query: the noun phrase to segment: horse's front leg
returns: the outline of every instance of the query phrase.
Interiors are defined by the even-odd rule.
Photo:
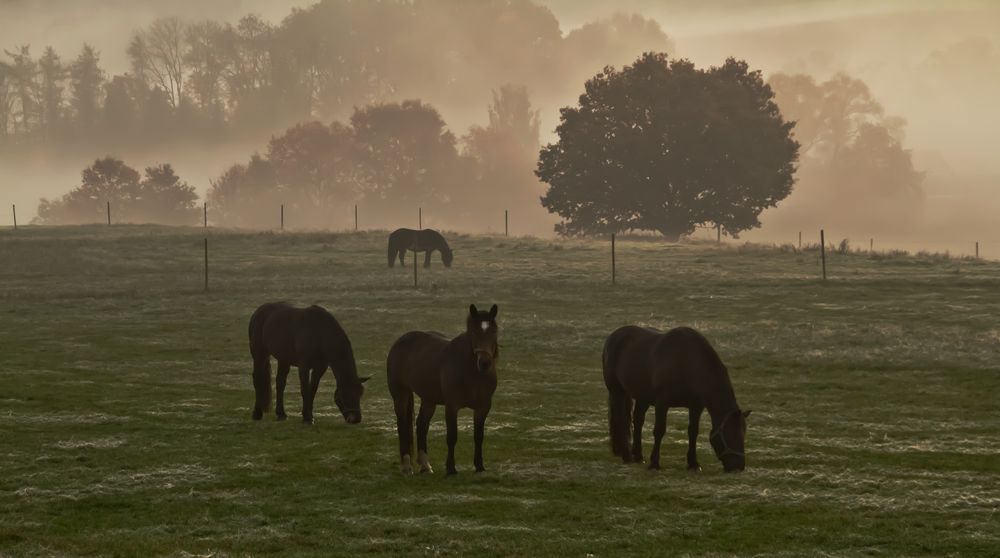
[[[668,408],[665,402],[658,400],[655,404],[655,423],[653,432],[654,436],[654,443],[650,458],[649,469],[654,470],[660,469],[660,458],[661,442],[666,430],[666,420]]]
[[[474,414],[474,465],[477,473],[485,471],[483,464],[482,448],[484,439],[485,422],[490,410],[489,406],[476,410]]]
[[[304,424],[312,424],[313,420],[312,416],[311,401],[309,396],[311,388],[309,372],[309,367],[301,366],[298,368],[300,384],[300,392],[302,399],[302,419]]]
[[[632,458],[633,462],[640,463],[644,461],[642,449],[642,432],[646,414],[650,405],[648,402],[636,400],[633,410],[633,429]]]
[[[457,474],[454,452],[457,439],[457,420],[458,408],[450,405],[446,405],[446,429],[447,431],[446,438],[448,449],[446,461],[446,475],[452,475]]]
[[[309,423],[313,420],[314,402],[320,381],[327,368],[326,366],[313,368],[309,382],[308,401],[303,401],[303,408],[308,410]]]
[[[697,472],[701,470],[700,466],[697,459],[696,444],[699,431],[700,418],[703,411],[702,407],[691,407],[689,411],[688,442],[689,441],[687,457],[688,470],[692,472]]]
[[[290,371],[290,366],[287,362],[283,363],[279,361],[276,377],[276,399],[275,414],[278,421],[284,421],[287,417],[284,407],[284,392],[288,375]]]
[[[429,268],[431,265],[431,260],[432,250],[426,250],[425,253],[425,258],[423,266],[425,268]]]

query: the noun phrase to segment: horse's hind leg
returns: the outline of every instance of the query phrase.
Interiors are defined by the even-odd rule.
[[[687,458],[688,470],[692,472],[697,472],[701,470],[700,466],[697,459],[696,445],[699,429],[700,418],[703,411],[702,407],[691,407],[689,411],[688,442],[689,440]]]
[[[642,449],[642,431],[644,424],[646,414],[650,405],[649,403],[636,400],[633,410],[633,438],[631,454],[633,462],[640,463],[644,461]]]
[[[394,409],[397,420],[397,431],[399,442],[400,466],[402,474],[412,474],[411,454],[413,442],[413,407],[414,403],[413,392],[403,395],[393,394]]]
[[[427,438],[429,426],[436,409],[436,405],[422,400],[419,412],[416,421],[417,448],[418,454],[417,460],[420,467],[420,473],[434,473],[428,458],[428,449]]]
[[[660,456],[661,442],[666,430],[666,421],[668,408],[666,404],[659,401],[655,403],[655,423],[653,432],[654,436],[654,442],[652,451],[650,457],[649,469],[654,470],[660,469]]]
[[[432,250],[426,250],[425,253],[425,260],[423,266],[425,268],[430,268],[431,264],[431,260]]]
[[[286,382],[290,369],[290,364],[279,362],[276,377],[276,398],[275,413],[277,420],[282,421],[287,418],[284,407],[284,393]]]

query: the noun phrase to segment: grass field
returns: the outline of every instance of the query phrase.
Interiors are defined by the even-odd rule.
[[[830,255],[830,281],[820,284],[817,252],[619,241],[617,286],[610,285],[608,245],[600,242],[454,236],[455,267],[420,270],[421,289],[412,288],[412,268],[387,270],[383,234],[211,232],[211,292],[202,293],[202,230],[150,227],[92,227],[4,230],[0,243],[0,555],[230,556],[289,555],[527,556],[718,555],[998,555],[1000,548],[1000,263],[913,256]],[[606,438],[606,394],[600,371],[601,343],[610,330],[629,322],[665,328],[686,323],[707,333],[728,365],[740,405],[754,410],[748,433],[748,470],[725,476],[707,441],[708,418],[703,418],[699,475],[685,472],[686,411],[670,411],[662,472],[621,464],[610,455]],[[469,304],[499,304],[503,361],[485,442],[486,474],[472,474],[471,414],[461,413],[457,478],[444,477],[444,411],[439,409],[431,428],[431,459],[438,473],[405,478],[398,474],[395,425],[385,383],[384,355],[394,338],[411,328],[459,332]],[[361,374],[370,375],[362,425],[345,425],[333,404],[333,378],[328,373],[318,393],[316,425],[300,424],[297,374],[289,376],[288,422],[251,422],[252,392],[245,322],[258,303],[279,299],[324,305],[338,317],[352,339]]]

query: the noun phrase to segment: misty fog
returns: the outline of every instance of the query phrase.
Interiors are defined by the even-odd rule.
[[[831,241],[849,238],[854,246],[865,247],[873,236],[877,248],[944,250],[966,255],[978,239],[987,257],[1000,256],[990,245],[1000,232],[1000,159],[995,155],[1000,113],[994,103],[1000,96],[1000,3],[988,1],[863,1],[727,0],[705,4],[675,0],[626,0],[612,4],[596,0],[513,1],[525,19],[499,22],[465,8],[458,27],[448,2],[421,2],[426,19],[420,29],[399,28],[409,42],[404,58],[380,60],[380,71],[394,75],[394,81],[333,102],[329,97],[308,105],[308,114],[292,112],[267,118],[218,140],[183,138],[157,144],[88,145],[82,141],[61,149],[0,143],[0,202],[17,205],[20,223],[34,218],[40,198],[57,198],[79,185],[81,170],[106,154],[122,158],[135,169],[166,162],[203,197],[227,169],[267,150],[271,138],[306,120],[347,123],[359,105],[419,99],[437,110],[460,151],[471,128],[487,126],[494,93],[507,83],[525,87],[538,114],[540,144],[552,142],[561,107],[573,105],[586,80],[607,65],[629,64],[644,51],[655,50],[690,59],[699,67],[718,65],[731,55],[764,72],[765,79],[775,74],[808,75],[820,84],[841,73],[865,84],[922,178],[922,202],[906,208],[906,219],[893,215],[878,223],[860,217],[858,198],[823,198],[803,156],[798,183],[789,197],[761,215],[762,227],[741,235],[741,240],[795,243],[799,230],[813,243],[821,225]],[[128,53],[132,38],[159,18],[177,16],[188,22],[236,22],[251,13],[278,27],[294,9],[308,9],[315,1],[216,0],[210,1],[102,0],[60,1],[0,0],[0,62],[26,44],[36,59],[51,45],[65,63],[76,58],[85,42],[95,47],[107,79],[133,71]],[[512,213],[532,218],[514,232],[550,234],[555,220],[532,202],[546,191],[538,181],[523,187]],[[432,224],[478,232],[494,230],[503,225],[431,220]],[[331,29],[331,43],[363,40],[367,29]],[[523,32],[524,41],[512,40],[503,52],[492,48],[499,36]],[[333,222],[346,227],[347,203],[342,214]],[[466,52],[455,52],[435,45],[460,45]],[[392,24],[375,20],[367,22],[374,28]],[[547,43],[527,39],[548,36]],[[429,37],[448,37],[431,44]]]

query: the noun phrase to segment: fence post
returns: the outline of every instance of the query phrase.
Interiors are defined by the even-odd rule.
[[[417,266],[418,253],[414,245],[413,254],[413,266],[414,288],[417,289],[418,287],[418,264]]]
[[[798,237],[798,248],[801,252],[802,246],[802,234],[800,230]]]
[[[207,202],[203,202],[203,222],[204,228],[207,228]]]
[[[14,225],[14,230],[17,230],[17,225],[16,208],[16,204],[12,204],[13,221]]]
[[[110,207],[110,203],[109,199],[106,203],[107,211],[107,223],[109,227],[111,224],[111,214]]]
[[[980,242],[976,241],[975,246],[975,256],[977,260],[979,257],[979,243]]]
[[[873,253],[873,238],[870,238],[870,253]]]
[[[354,229],[356,233],[358,230],[358,207],[356,203],[354,206]]]
[[[509,237],[509,224],[508,215],[509,211],[505,209],[505,237]]]
[[[208,292],[209,288],[208,279],[209,275],[208,274],[208,240],[207,235],[204,239],[204,291]]]
[[[418,229],[422,229],[422,208],[418,207]]]
[[[821,249],[822,271],[822,277],[824,281],[827,279],[826,270],[825,245],[825,235],[824,230],[821,229]]]
[[[284,204],[281,204],[280,209],[280,230],[284,230]]]
[[[615,243],[616,238],[615,233],[612,233],[611,240],[611,248],[612,270],[612,281],[613,285],[616,284],[616,249],[615,251],[616,241]]]
[[[721,244],[721,224],[717,224],[717,244]]]

